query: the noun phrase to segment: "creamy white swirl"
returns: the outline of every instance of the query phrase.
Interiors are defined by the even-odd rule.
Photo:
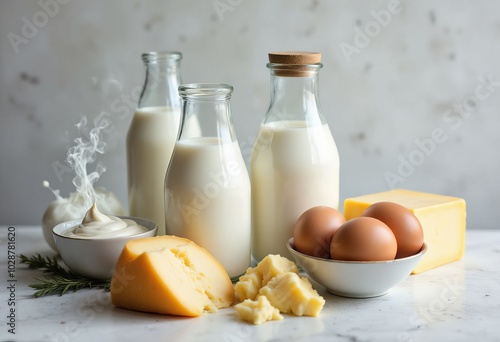
[[[61,235],[68,237],[87,239],[104,239],[108,238],[128,236],[146,232],[147,228],[141,225],[138,225],[135,221],[128,219],[121,219],[115,216],[111,216],[105,215],[99,212],[95,202],[92,207],[87,212],[81,223],[77,226],[68,229]]]

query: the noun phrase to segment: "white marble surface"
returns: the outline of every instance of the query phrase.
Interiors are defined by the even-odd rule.
[[[500,93],[498,85],[500,78],[500,2],[488,0],[466,1],[445,0],[402,1],[398,12],[355,53],[347,59],[341,48],[343,43],[354,45],[357,32],[375,24],[375,13],[389,10],[390,0],[274,0],[214,0],[210,1],[136,0],[59,0],[45,23],[41,4],[53,3],[57,0],[30,1],[0,1],[0,190],[0,224],[40,224],[43,212],[54,197],[40,185],[45,178],[65,195],[75,190],[71,183],[72,175],[63,168],[68,147],[77,136],[75,125],[84,114],[93,119],[103,110],[111,113],[116,130],[107,136],[108,151],[98,158],[109,168],[97,184],[116,192],[126,204],[125,136],[135,104],[134,91],[144,81],[140,52],[163,49],[183,51],[182,72],[184,82],[224,82],[234,85],[235,91],[232,100],[235,129],[246,159],[269,102],[269,72],[265,66],[268,51],[277,50],[317,50],[323,53],[324,67],[320,75],[321,103],[339,148],[341,159],[341,199],[390,188],[384,176],[386,172],[398,173],[398,166],[419,151],[415,141],[427,140],[435,129],[443,129],[447,138],[425,156],[414,169],[407,169],[402,180],[394,186],[466,198],[470,228],[495,229],[500,218],[500,192],[498,147],[500,143]],[[478,101],[470,98],[481,83],[478,78],[490,76],[495,82],[488,97]],[[23,38],[24,19],[38,25],[15,49],[9,38],[13,33]],[[463,114],[453,108],[471,102]],[[225,5],[222,15],[215,8]],[[449,110],[453,116],[444,117]]]
[[[418,275],[411,276],[384,296],[370,299],[348,299],[329,294],[318,284],[312,283],[327,302],[319,318],[285,316],[284,321],[275,321],[256,326],[241,322],[232,308],[224,309],[214,314],[205,314],[198,318],[183,318],[141,313],[114,308],[110,303],[108,294],[98,290],[86,290],[61,296],[52,296],[35,299],[30,297],[33,292],[28,286],[40,273],[17,263],[16,276],[16,334],[12,335],[7,332],[8,327],[3,323],[0,328],[0,340],[5,341],[230,341],[437,341],[500,341],[498,322],[500,315],[500,271],[498,267],[500,256],[500,231],[475,230],[467,232],[467,245],[464,259]],[[39,227],[18,227],[16,229],[16,253],[30,255],[38,252],[48,256],[53,254],[43,240]],[[6,305],[9,293],[6,288],[7,261],[7,227],[0,227],[0,271],[2,282],[0,290],[0,317],[6,317],[9,313]]]

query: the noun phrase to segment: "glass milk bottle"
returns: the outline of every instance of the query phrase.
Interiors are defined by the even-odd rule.
[[[270,106],[260,128],[251,156],[252,208],[252,225],[253,233],[252,250],[253,258],[258,262],[269,254],[279,254],[293,260],[286,247],[287,240],[293,236],[293,227],[299,216],[309,208],[320,205],[338,208],[339,202],[339,156],[337,147],[319,104],[318,85],[318,72],[322,66],[320,53],[298,52],[270,53],[268,67],[271,73],[271,97]]]
[[[158,225],[158,235],[165,235],[164,190],[164,177],[178,134],[180,119],[180,100],[177,89],[180,82],[180,75],[179,66],[182,55],[177,52],[149,52],[141,55],[146,68],[146,77],[142,92],[127,135],[128,190],[129,212],[131,216],[149,219]]]
[[[251,207],[250,180],[234,131],[230,108],[230,98],[233,88],[224,84],[188,84],[179,87],[179,93],[182,99],[182,117],[181,128],[168,169],[165,179],[165,195],[166,233],[188,238],[209,251],[224,267],[232,279],[236,280],[250,266],[251,242]],[[197,130],[192,128],[194,124],[199,125]]]

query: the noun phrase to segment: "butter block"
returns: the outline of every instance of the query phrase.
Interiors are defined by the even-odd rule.
[[[307,278],[301,277],[296,273],[292,272],[288,272],[276,276],[269,281],[266,286],[262,287],[258,295],[267,297],[272,306],[277,308],[281,313],[290,313],[299,316],[318,316],[326,301],[313,289],[311,284]]]
[[[238,282],[235,286],[236,293],[241,301],[248,299],[255,300],[259,294],[259,290],[269,282],[273,278],[278,275],[288,272],[293,272],[298,274],[298,268],[294,263],[286,258],[279,255],[268,255],[254,268],[248,268],[245,274],[239,278]]]
[[[173,236],[159,236],[128,241],[118,260],[111,282],[111,301],[113,305],[122,308],[146,312],[186,316],[199,316],[204,312],[215,312],[219,308],[229,307],[235,300],[234,288],[227,273],[220,263],[207,251],[190,240]]]
[[[420,221],[424,234],[424,241],[428,246],[428,250],[422,259],[411,273],[416,274],[462,258],[465,250],[466,210],[465,199],[400,189],[393,190],[345,199],[344,204],[344,215],[347,220],[360,216],[365,209],[372,204],[383,201],[395,202],[410,209]]]
[[[250,322],[255,325],[259,325],[267,321],[276,320],[282,320],[283,318],[278,309],[272,306],[266,296],[260,296],[257,300],[253,300],[247,299],[240,303],[234,306],[239,316],[242,320]]]

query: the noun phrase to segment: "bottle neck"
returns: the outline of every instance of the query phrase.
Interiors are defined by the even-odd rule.
[[[180,99],[178,93],[178,87],[181,83],[180,76],[180,58],[173,58],[169,55],[157,57],[144,54],[143,58],[146,69],[146,76],[142,92],[139,100],[138,107],[144,107],[155,106],[168,107],[179,110],[180,108]]]
[[[233,89],[231,86],[223,84],[187,84],[179,87],[179,93],[182,99],[182,119],[179,140],[198,138],[215,138],[220,142],[231,142],[236,140],[232,119],[230,105],[230,99]]]
[[[305,121],[308,126],[314,126],[327,123],[323,116],[319,102],[319,80],[318,73],[320,66],[314,65],[314,68],[307,68],[313,65],[302,66],[307,70],[291,70],[283,66],[267,65],[271,70],[271,97],[270,106],[264,123],[279,121]],[[295,66],[286,66],[289,67],[297,67]]]

